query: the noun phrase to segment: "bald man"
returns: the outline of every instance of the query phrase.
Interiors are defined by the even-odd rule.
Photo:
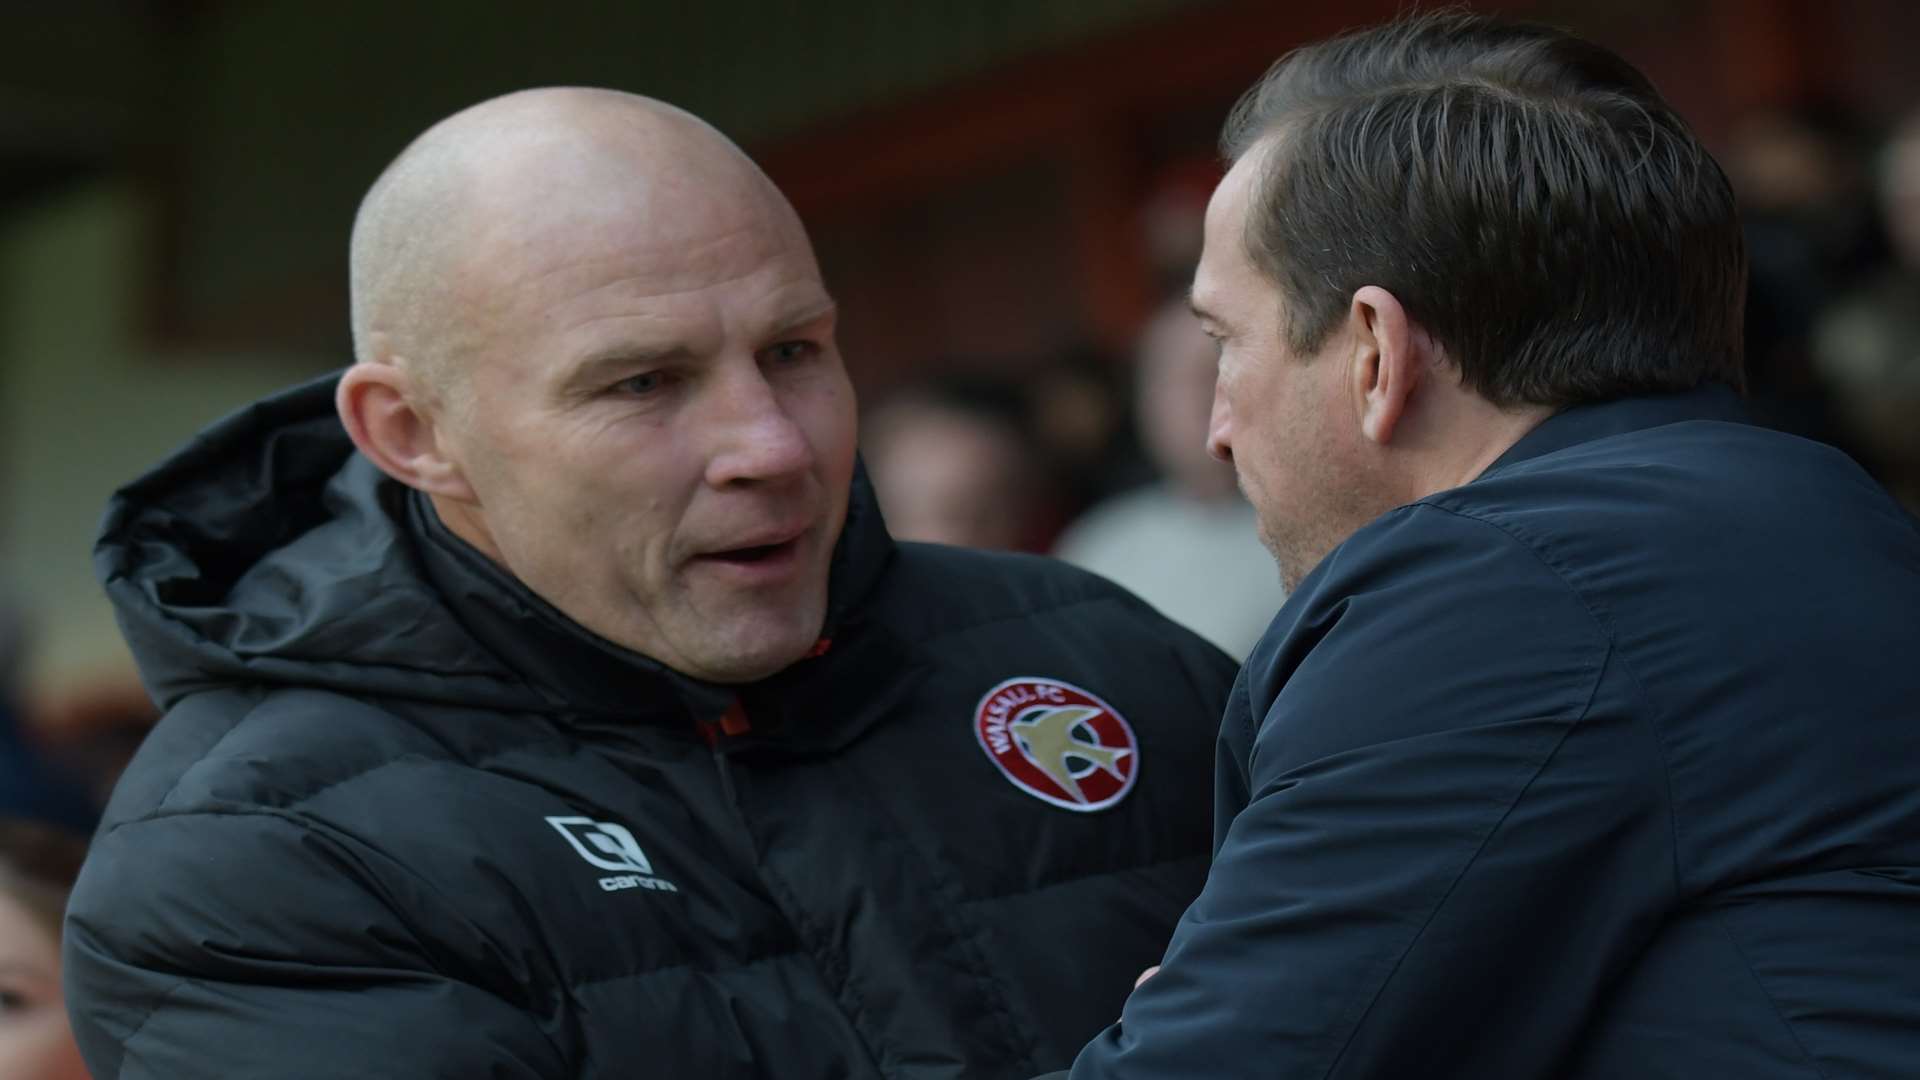
[[[69,1005],[96,1077],[1001,1077],[1056,1068],[1117,1012],[1136,971],[1152,962],[1204,876],[1212,735],[1233,671],[1226,657],[1103,581],[1043,560],[892,542],[855,460],[854,397],[834,342],[835,308],[794,211],[744,155],[700,120],[654,101],[603,91],[545,89],[486,102],[431,128],[384,173],[362,204],[351,247],[355,365],[230,416],[114,498],[97,554],[101,574],[165,718],[123,780],[69,911]]]

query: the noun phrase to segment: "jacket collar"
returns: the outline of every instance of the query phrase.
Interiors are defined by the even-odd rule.
[[[415,536],[424,571],[456,618],[504,664],[542,696],[558,714],[615,723],[653,722],[692,728],[700,722],[716,720],[737,701],[763,701],[762,713],[774,720],[777,688],[818,684],[820,667],[840,668],[852,650],[870,651],[876,643],[865,641],[863,607],[895,550],[862,466],[854,476],[847,517],[830,569],[829,606],[822,637],[827,647],[823,658],[808,657],[764,681],[747,686],[724,686],[693,678],[594,634],[546,602],[502,568],[447,529],[424,496],[409,492],[407,529]]]
[[[1739,393],[1725,384],[1709,383],[1688,391],[1668,394],[1633,397],[1569,407],[1547,418],[1519,440],[1481,474],[1482,479],[1522,462],[1597,439],[1693,420],[1750,422]]]

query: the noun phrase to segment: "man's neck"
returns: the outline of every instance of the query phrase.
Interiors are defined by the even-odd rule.
[[[1474,481],[1525,436],[1556,411],[1550,406],[1498,407],[1468,392],[1472,401],[1455,401],[1444,420],[1450,433],[1434,442],[1424,462],[1414,470],[1412,501]]]
[[[1540,424],[1553,415],[1556,410],[1547,406],[1527,406],[1521,408],[1492,410],[1497,418],[1488,425],[1486,437],[1477,453],[1467,454],[1464,463],[1456,472],[1448,486],[1459,486],[1477,479],[1503,455]]]

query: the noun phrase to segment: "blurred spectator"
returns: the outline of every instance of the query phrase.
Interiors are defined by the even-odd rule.
[[[17,655],[18,634],[0,642],[0,763],[0,1077],[15,1080],[83,1080],[87,1075],[70,1032],[63,1002],[59,950],[61,914],[83,856],[95,813],[82,792],[28,746],[15,721],[11,676]],[[0,624],[18,626],[17,620],[9,620],[0,606]]]
[[[41,686],[35,694],[25,694],[23,671],[28,647],[30,618],[0,581],[0,721],[21,742],[33,744],[39,766],[59,771],[84,789],[87,803],[103,807],[120,775],[159,716],[154,704],[132,673],[115,673],[53,687]]]
[[[1911,114],[1896,131],[1883,152],[1878,177],[1878,190],[1883,214],[1897,261],[1910,271],[1920,266],[1920,110]]]
[[[1036,365],[1025,382],[1032,432],[1057,481],[1056,497],[1048,503],[1053,517],[1040,549],[1050,547],[1060,528],[1100,501],[1153,480],[1154,470],[1137,441],[1126,392],[1124,367],[1108,354],[1081,348]]]
[[[63,1002],[60,974],[60,919],[68,891],[78,871],[86,845],[80,835],[41,824],[0,818],[0,1075],[12,1080],[85,1080],[87,1075],[71,1034]]]
[[[1205,210],[1212,193],[1224,173],[1215,152],[1205,156],[1180,158],[1160,169],[1149,185],[1140,216],[1144,243],[1157,287],[1163,295],[1184,294],[1191,282],[1193,270],[1201,254]]]
[[[1135,406],[1146,450],[1162,476],[1160,482],[1102,502],[1066,531],[1054,553],[1115,581],[1240,660],[1244,658],[1285,599],[1274,560],[1258,541],[1254,511],[1237,492],[1231,466],[1211,458],[1205,447],[1214,387],[1215,348],[1182,300],[1168,303],[1151,321],[1141,341]]]
[[[862,454],[889,528],[895,538],[984,549],[1033,550],[1042,542],[1041,508],[1047,485],[1041,455],[1030,433],[1020,388],[983,376],[948,376],[903,391],[870,412],[863,422]]]
[[[142,686],[131,676],[100,679],[39,696],[23,728],[44,737],[48,758],[83,783],[94,804],[104,806],[121,774],[158,719],[158,711]]]
[[[1780,430],[1846,445],[1824,391],[1811,370],[1811,341],[1817,317],[1854,281],[1885,256],[1878,227],[1868,200],[1863,138],[1858,125],[1837,107],[1814,103],[1791,109],[1766,110],[1746,117],[1733,130],[1724,161],[1741,206],[1743,235],[1751,264],[1744,330],[1750,403],[1755,419]]]
[[[1920,510],[1920,113],[1914,114],[1895,132],[1882,157],[1878,193],[1896,258],[1886,270],[1838,303],[1820,322],[1814,345],[1819,375],[1834,392],[1840,413],[1861,455],[1893,493],[1911,509]]]

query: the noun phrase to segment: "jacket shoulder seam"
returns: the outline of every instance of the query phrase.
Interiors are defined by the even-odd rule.
[[[1663,741],[1653,726],[1652,717],[1657,710],[1643,680],[1625,651],[1619,648],[1613,623],[1595,609],[1585,592],[1568,579],[1559,566],[1534,544],[1517,534],[1503,522],[1493,517],[1464,508],[1445,506],[1432,501],[1423,501],[1417,505],[1482,524],[1499,532],[1518,548],[1526,552],[1563,587],[1585,612],[1606,645],[1606,657],[1617,662],[1645,711],[1635,716],[1636,723],[1653,746],[1652,758],[1659,769],[1668,825],[1669,868],[1670,882],[1676,896],[1682,894],[1684,881],[1679,862],[1680,843],[1671,769]]]
[[[121,825],[159,815],[178,792],[187,777],[196,767],[209,760],[221,746],[256,715],[265,701],[264,697],[253,702],[243,714],[178,772],[165,792],[155,801],[147,812],[136,817],[113,823],[106,831],[110,833],[117,830]]]
[[[1353,1044],[1373,1007],[1396,977],[1402,964],[1426,935],[1434,920],[1447,905],[1460,883],[1478,861],[1488,845],[1541,776],[1552,763],[1574,730],[1589,711],[1602,679],[1606,655],[1613,652],[1609,641],[1586,700],[1546,754],[1540,760],[1526,782],[1514,796],[1498,818],[1488,827],[1473,851],[1453,873],[1441,895],[1434,901],[1411,938],[1400,949],[1391,967],[1368,996],[1366,1004],[1354,1018],[1338,1050],[1329,1061],[1322,1077],[1331,1077]]]

